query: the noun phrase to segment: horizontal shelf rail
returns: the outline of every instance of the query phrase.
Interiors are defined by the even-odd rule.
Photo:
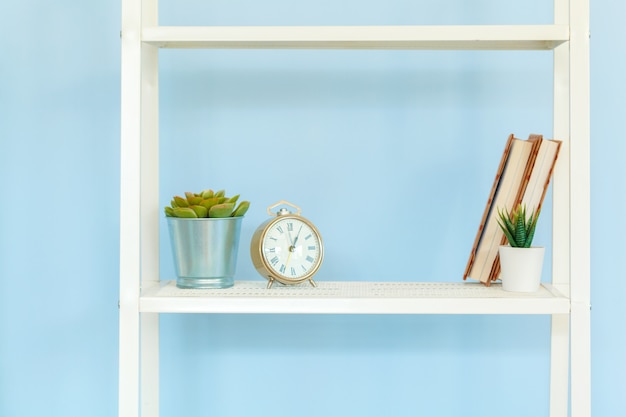
[[[234,287],[226,289],[178,289],[174,281],[163,281],[144,290],[140,300],[140,311],[162,313],[238,313],[277,314],[568,314],[570,310],[570,300],[550,285],[544,283],[538,292],[528,294],[505,292],[498,283],[488,287],[478,283],[368,282],[318,282],[315,288],[306,283],[296,286],[284,286],[276,285],[270,289],[266,289],[266,282],[260,281],[237,281]]]
[[[142,41],[162,48],[230,48],[269,49],[380,49],[435,50],[550,50],[569,40],[569,26],[565,25],[461,25],[457,26],[160,26],[143,28]]]

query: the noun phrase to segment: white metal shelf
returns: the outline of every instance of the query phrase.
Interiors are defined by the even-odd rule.
[[[158,0],[122,0],[121,97],[120,295],[119,416],[124,417],[159,417],[159,313],[376,314],[551,314],[550,393],[550,417],[590,417],[590,324],[589,297],[590,271],[589,230],[589,0],[554,0],[554,25],[364,26],[285,26],[195,27],[158,25]],[[264,280],[237,282],[233,289],[204,291],[176,289],[174,281],[159,281],[159,144],[159,71],[158,48],[335,49],[479,50],[552,50],[554,57],[554,137],[563,140],[561,155],[554,173],[553,218],[552,285],[545,284],[539,292],[531,294],[506,294],[498,284],[487,288],[478,283],[360,282],[318,282],[319,287],[277,287],[267,291]]]
[[[163,281],[145,288],[140,299],[140,311],[155,313],[241,313],[264,314],[568,314],[570,310],[570,300],[549,284],[545,284],[535,293],[522,294],[503,291],[498,283],[486,288],[483,284],[472,282],[456,282],[450,283],[432,282],[373,282],[351,281],[317,282],[318,286],[314,288],[307,283],[296,286],[275,286],[268,290],[266,282],[259,281],[237,281],[234,287],[223,289],[194,290],[177,288],[174,281]]]
[[[489,25],[462,25],[458,26],[219,26],[215,27],[169,26],[143,27],[142,41],[161,48],[230,48],[337,49],[405,49],[428,50],[551,50],[569,40],[569,27],[565,25],[519,25],[511,26]]]

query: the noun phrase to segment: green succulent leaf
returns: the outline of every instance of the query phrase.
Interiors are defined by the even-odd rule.
[[[189,207],[189,203],[188,202],[185,198],[179,196],[175,196],[173,197],[175,204],[176,202],[176,206],[182,208]]]
[[[531,246],[538,220],[539,212],[532,212],[527,218],[526,211],[526,207],[522,205],[518,205],[511,213],[506,208],[502,210],[498,209],[498,214],[497,221],[509,243],[512,247],[518,247],[527,248]]]
[[[204,207],[208,210],[209,209],[213,206],[219,204],[219,198],[216,198],[212,197],[214,198],[209,198],[205,199],[200,202],[200,205]]]
[[[202,198],[204,199],[208,199],[214,197],[214,191],[211,189],[207,189],[209,190],[204,190],[201,194]]]
[[[505,209],[504,211],[498,211],[498,217],[497,219],[498,223],[506,237],[509,242],[514,242],[514,228],[509,215]]]
[[[243,201],[239,202],[240,196],[239,194],[227,198],[225,189],[215,192],[211,189],[207,189],[197,193],[191,192],[184,192],[185,197],[178,196],[174,196],[170,202],[170,206],[164,208],[166,217],[195,218],[204,218],[208,217],[215,218],[238,217],[243,216],[248,210],[250,205],[250,201]]]
[[[193,196],[191,197],[187,197],[187,201],[188,201],[190,207],[195,205],[199,205],[203,200],[202,197],[197,196]]]
[[[192,209],[188,207],[178,207],[173,209],[173,211],[176,217],[183,218],[196,218],[198,217],[195,211]]]
[[[524,247],[526,240],[526,234],[525,215],[524,211],[520,211],[522,212],[517,212],[514,219],[515,223],[515,246],[520,247]]]
[[[234,207],[234,203],[223,203],[212,206],[209,210],[209,218],[222,218],[229,217],[233,211]]]
[[[234,217],[240,217],[244,215],[248,210],[250,206],[250,202],[248,201],[242,201],[233,212],[231,216]]]
[[[190,207],[196,214],[198,218],[204,218],[208,217],[208,212],[210,211],[206,208],[200,205],[194,205]]]
[[[528,226],[527,233],[527,239],[525,247],[530,247],[531,244],[534,237],[535,232],[538,219],[539,215],[539,211],[535,212],[537,213],[532,212],[530,218],[531,220]]]

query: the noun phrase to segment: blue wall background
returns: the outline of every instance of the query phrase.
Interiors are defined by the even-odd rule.
[[[266,218],[265,207],[282,198],[298,203],[323,233],[328,254],[318,279],[459,281],[506,136],[551,132],[551,54],[533,52],[282,51],[162,51],[161,197],[163,206],[173,194],[210,187],[237,192],[254,203],[244,225],[237,278],[257,279],[247,256],[247,243],[256,226]],[[119,5],[97,0],[84,4],[28,0],[2,5],[0,27],[3,43],[0,76],[0,239],[0,416],[111,416],[117,413],[117,322],[119,229]],[[547,416],[549,325],[546,317],[500,317],[238,316],[162,316],[162,416],[268,416],[419,415]],[[623,3],[603,0],[592,3],[592,396],[594,416],[614,416],[624,409],[626,343],[623,271],[617,268],[626,248],[623,241],[626,186],[622,160],[626,147],[618,135],[625,112],[626,31],[618,18],[626,12]],[[445,1],[434,7],[426,2],[313,2],[295,7],[291,2],[186,2],[162,1],[161,24],[442,24],[549,23],[552,7],[541,2]],[[162,277],[173,277],[167,237],[162,229]],[[550,217],[544,213],[537,239],[550,244]],[[356,162],[347,167],[344,156],[356,156]],[[363,250],[374,263],[361,264]]]

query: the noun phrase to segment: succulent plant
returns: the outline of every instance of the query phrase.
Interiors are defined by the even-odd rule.
[[[247,211],[250,205],[250,201],[242,201],[237,205],[240,195],[238,194],[232,197],[227,197],[224,189],[216,192],[210,189],[197,193],[185,192],[185,197],[178,196],[174,196],[169,206],[165,206],[165,213],[167,217],[192,218],[215,218],[238,217],[243,216]]]
[[[498,223],[505,235],[511,247],[530,248],[533,239],[539,215],[539,211],[535,212],[534,209],[527,218],[526,213],[526,206],[521,204],[509,213],[506,209],[502,210],[498,209]]]

